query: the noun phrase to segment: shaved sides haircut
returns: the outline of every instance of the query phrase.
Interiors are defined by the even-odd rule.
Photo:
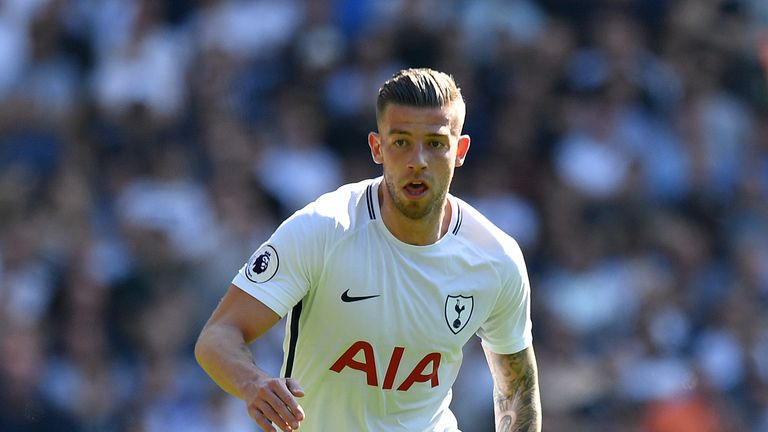
[[[376,107],[377,119],[379,119],[387,107],[391,104],[422,108],[439,108],[455,106],[456,110],[454,129],[458,134],[461,130],[465,115],[465,107],[462,95],[452,76],[429,68],[413,68],[399,71],[383,84],[379,90]]]

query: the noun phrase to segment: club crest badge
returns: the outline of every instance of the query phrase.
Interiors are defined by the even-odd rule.
[[[251,256],[246,266],[245,273],[248,279],[255,283],[263,283],[269,281],[277,272],[279,265],[279,258],[275,248],[270,245],[263,245]]]
[[[458,334],[468,323],[472,314],[474,305],[474,300],[473,296],[469,296],[457,295],[459,296],[448,295],[445,304],[445,319],[448,326],[454,334]]]

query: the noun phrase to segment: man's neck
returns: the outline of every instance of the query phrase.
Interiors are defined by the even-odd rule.
[[[452,209],[447,196],[439,210],[418,220],[409,218],[398,210],[382,182],[378,189],[380,207],[383,223],[393,236],[405,243],[420,246],[434,244],[447,233],[451,218]]]

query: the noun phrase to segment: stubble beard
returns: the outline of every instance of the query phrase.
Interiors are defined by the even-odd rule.
[[[437,207],[444,202],[447,195],[447,188],[433,188],[431,198],[424,204],[407,200],[400,195],[401,191],[388,176],[384,175],[384,181],[389,194],[397,210],[406,217],[412,220],[421,220],[428,216],[433,215]]]

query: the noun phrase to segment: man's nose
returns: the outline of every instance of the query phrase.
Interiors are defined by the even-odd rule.
[[[409,168],[415,170],[421,170],[426,168],[427,164],[426,155],[426,151],[423,145],[417,145],[412,148],[408,165]]]

